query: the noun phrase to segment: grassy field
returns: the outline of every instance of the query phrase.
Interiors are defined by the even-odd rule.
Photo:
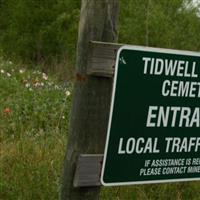
[[[0,65],[0,139],[1,143],[0,178],[0,184],[1,192],[0,199],[5,200],[11,200],[18,199],[22,200],[29,199],[58,199],[58,193],[61,167],[63,161],[66,143],[67,139],[69,111],[71,103],[71,84],[67,83],[58,84],[54,77],[49,77],[44,73],[37,70],[26,70],[21,66],[16,67],[10,61],[4,62],[1,58]]]
[[[72,84],[67,82],[63,83],[59,83],[57,79],[53,76],[48,76],[40,71],[36,70],[29,70],[20,66],[15,66],[11,61],[4,61],[0,57],[0,140],[1,144],[0,171],[0,200],[54,200],[58,199],[58,194],[60,182],[60,177],[64,155],[67,138],[69,113],[71,104],[71,100]],[[101,200],[163,200],[167,199],[176,200],[200,200],[200,182],[194,183],[183,183],[139,186],[125,187],[103,188],[101,195]]]

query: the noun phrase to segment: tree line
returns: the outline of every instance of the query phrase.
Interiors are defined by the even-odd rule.
[[[57,60],[61,61],[67,59],[74,64],[79,17],[81,4],[81,0],[17,0],[0,0],[0,50],[4,55],[21,62],[35,63],[50,62]],[[200,23],[199,4],[194,5],[192,0],[120,0],[119,42],[129,44],[178,49],[200,51]]]

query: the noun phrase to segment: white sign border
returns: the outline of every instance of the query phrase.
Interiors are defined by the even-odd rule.
[[[135,185],[147,184],[160,183],[168,183],[177,182],[196,181],[200,181],[200,177],[198,178],[189,178],[175,179],[157,180],[137,181],[121,182],[109,183],[105,183],[103,179],[105,169],[105,165],[107,156],[108,146],[110,136],[110,132],[112,120],[114,105],[114,100],[116,89],[117,80],[118,74],[118,68],[119,58],[121,51],[126,50],[133,50],[149,52],[161,53],[165,53],[181,55],[188,56],[195,56],[200,57],[200,53],[191,51],[178,50],[161,48],[148,47],[142,46],[128,45],[124,45],[118,49],[117,56],[115,64],[115,69],[114,78],[113,89],[112,93],[110,110],[108,126],[107,131],[106,142],[104,151],[104,155],[102,169],[100,181],[103,186],[116,186]]]

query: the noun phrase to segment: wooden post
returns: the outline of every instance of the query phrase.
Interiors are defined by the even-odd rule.
[[[75,188],[73,185],[74,173],[79,154],[102,154],[104,149],[109,112],[112,84],[112,78],[89,76],[87,74],[87,68],[89,57],[89,51],[90,41],[93,40],[105,42],[117,42],[117,26],[119,6],[119,0],[82,0],[82,5],[80,19],[78,40],[77,49],[76,72],[76,78],[71,116],[69,136],[64,165],[64,171],[62,179],[60,196],[61,200],[95,200],[99,199],[100,187],[87,187]]]

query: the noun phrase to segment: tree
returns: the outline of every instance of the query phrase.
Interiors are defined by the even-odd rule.
[[[84,188],[73,188],[73,177],[76,163],[79,154],[96,154],[103,153],[105,142],[107,125],[108,121],[110,101],[112,85],[112,80],[107,78],[89,77],[91,76],[86,76],[89,46],[89,41],[94,40],[108,42],[115,42],[117,38],[118,0],[103,0],[99,1],[93,0],[82,0],[82,5],[79,28],[79,34],[77,50],[76,71],[76,78],[73,105],[71,115],[71,122],[65,161],[64,171],[61,192],[61,200],[94,200],[98,199],[100,187]]]
[[[30,0],[2,0],[0,10],[0,28],[1,32],[0,39],[0,46],[3,50],[4,54],[23,62],[28,62],[39,63],[49,61],[53,59],[69,56],[73,57],[75,50],[74,44],[77,38],[77,28],[76,24],[78,23],[79,11],[80,4],[78,0],[61,0],[57,1],[53,0],[44,0],[40,1]]]
[[[139,45],[177,49],[199,51],[200,40],[199,35],[199,23],[200,19],[197,14],[198,10],[198,6],[193,6],[192,0],[147,0],[144,1],[140,0],[133,0],[127,1],[121,0],[121,8],[120,23],[119,40],[121,43],[125,43]]]

